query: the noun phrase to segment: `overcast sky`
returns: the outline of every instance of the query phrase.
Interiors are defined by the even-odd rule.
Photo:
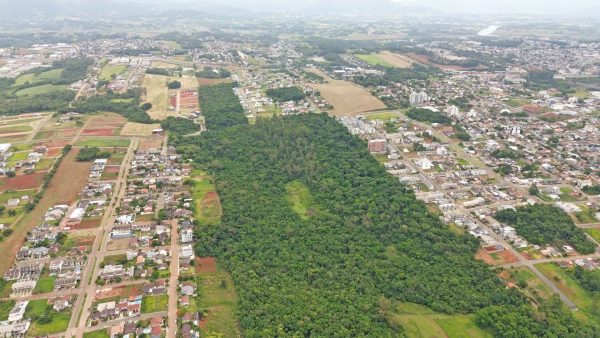
[[[227,6],[240,8],[246,11],[282,11],[299,12],[303,10],[317,11],[322,8],[324,12],[331,13],[341,12],[345,10],[364,13],[374,10],[404,13],[403,8],[421,8],[424,13],[429,9],[433,13],[463,14],[474,13],[490,14],[525,13],[533,15],[537,14],[568,15],[582,15],[600,18],[600,0],[0,0],[0,14],[13,14],[8,12],[14,11],[21,15],[33,12],[50,12],[54,15],[66,9],[85,11],[92,7],[94,11],[99,7],[104,7],[117,9],[114,3],[135,4],[146,3],[145,9],[171,9],[176,8],[176,3],[186,3],[188,8],[202,10],[208,6]]]

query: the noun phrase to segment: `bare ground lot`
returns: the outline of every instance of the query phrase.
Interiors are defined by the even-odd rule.
[[[377,57],[391,64],[395,67],[402,68],[407,68],[411,66],[415,62],[409,58],[405,56],[400,54],[396,54],[388,51],[383,51],[379,53],[378,52]]]
[[[337,116],[348,116],[357,115],[364,112],[386,108],[386,105],[364,88],[348,81],[334,80],[319,70],[314,68],[306,69],[323,77],[329,83],[323,84],[311,84],[311,87],[319,91],[324,98],[334,107],[330,114]]]
[[[46,191],[38,204],[33,211],[25,215],[23,219],[14,229],[13,234],[0,243],[0,252],[4,252],[6,258],[0,261],[0,274],[3,275],[13,263],[16,253],[21,246],[28,232],[39,224],[42,217],[48,208],[57,204],[69,204],[74,202],[77,198],[87,180],[91,162],[77,162],[75,159],[77,153],[77,149],[73,149],[63,160],[52,180],[50,182]]]
[[[151,136],[153,129],[160,128],[160,124],[145,124],[130,122],[126,123],[121,131],[121,135],[134,136]]]

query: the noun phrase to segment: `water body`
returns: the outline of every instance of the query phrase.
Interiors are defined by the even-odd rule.
[[[477,33],[477,35],[482,36],[489,36],[493,34],[500,26],[499,26],[492,25],[487,28]]]

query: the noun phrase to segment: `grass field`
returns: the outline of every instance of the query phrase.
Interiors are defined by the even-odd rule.
[[[231,277],[228,273],[218,268],[216,272],[198,273],[199,279],[198,286],[200,295],[197,307],[203,309],[207,310],[206,321],[200,324],[204,332],[211,332],[222,335],[222,337],[241,337],[240,330],[238,325],[236,316],[237,302],[237,297]],[[224,281],[226,287],[224,288],[220,285]]]
[[[179,67],[178,65],[173,64],[160,61],[156,61],[152,62],[152,68],[156,68],[171,69],[175,69]]]
[[[210,177],[205,175],[203,175],[194,180],[193,194],[195,206],[194,214],[196,218],[201,225],[212,225],[219,224],[221,221],[222,211],[218,195]]]
[[[575,213],[572,214],[574,219],[575,223],[582,224],[595,223],[599,221],[597,220],[592,212],[586,205],[582,204],[578,205],[581,209],[583,211]]]
[[[32,317],[38,317],[44,313],[48,306],[47,301],[47,299],[40,299],[38,300],[31,300],[28,304],[25,312],[25,316]]]
[[[336,116],[348,116],[357,115],[363,112],[371,111],[386,108],[385,104],[375,97],[366,89],[348,81],[335,80],[330,78],[324,73],[316,69],[312,68],[306,70],[323,77],[328,83],[322,84],[311,84],[310,86],[319,91],[324,98],[334,107],[330,113]]]
[[[515,283],[521,287],[521,285],[526,285],[524,292],[539,302],[544,299],[546,299],[553,295],[553,293],[545,283],[538,278],[526,267],[519,267],[509,271]]]
[[[521,107],[530,103],[531,101],[527,99],[519,98],[511,98],[504,102],[507,104],[507,105],[514,108]]]
[[[156,296],[145,296],[142,298],[141,313],[150,313],[162,311],[166,311],[168,308],[168,295],[158,295]]]
[[[107,329],[100,329],[102,330],[98,330],[84,333],[83,336],[83,338],[110,338],[110,336]]]
[[[587,228],[586,227],[585,232],[597,242],[600,243],[600,228]]]
[[[130,143],[130,140],[125,138],[90,138],[79,141],[75,144],[76,146],[83,147],[87,146],[88,147],[128,147]]]
[[[62,73],[63,69],[52,69],[54,70],[49,70],[41,73],[37,75],[32,73],[22,75],[16,78],[14,86],[19,86],[29,82],[29,84],[33,84],[37,83],[41,81],[50,80],[55,80],[59,79]]]
[[[593,315],[590,315],[590,309],[592,306],[592,297],[590,293],[581,287],[579,283],[568,274],[566,270],[554,263],[542,263],[535,266],[556,285],[578,308],[582,312],[593,318]],[[600,318],[596,319],[600,321]]]
[[[383,113],[378,113],[366,115],[366,120],[371,121],[376,120],[389,121],[394,118],[398,118],[403,115],[396,112],[381,112]]]
[[[363,61],[369,64],[375,66],[379,66],[392,67],[394,66],[390,63],[382,59],[376,54],[357,54],[356,56]]]
[[[152,103],[152,108],[148,112],[153,119],[168,113],[169,104],[168,89],[166,85],[170,78],[166,76],[146,74],[143,81],[143,86],[146,91],[142,101]]]
[[[160,128],[160,124],[145,124],[130,122],[126,123],[121,131],[121,135],[136,136],[151,136],[153,129]]]
[[[15,93],[18,96],[25,96],[41,94],[49,93],[59,91],[67,88],[67,86],[65,85],[60,85],[46,84],[44,85],[43,85],[32,87],[27,88],[20,90]]]
[[[100,81],[101,80],[108,81],[112,80],[112,75],[117,76],[124,73],[127,69],[127,65],[105,65],[101,70],[99,74]]]
[[[417,304],[405,303],[398,303],[393,314],[391,320],[400,325],[404,328],[407,337],[420,337],[424,338],[437,337],[462,338],[470,337],[477,338],[491,338],[492,334],[476,326],[473,315],[448,315],[436,313],[427,308]]]
[[[52,292],[56,278],[55,276],[48,276],[46,277],[41,277],[39,278],[35,287],[33,291],[34,294]]]
[[[34,129],[30,126],[26,125],[14,125],[12,126],[0,127],[0,135],[4,134],[8,134],[25,132],[29,132],[33,130]]]
[[[19,223],[19,226],[13,228],[14,230],[13,234],[0,242],[0,252],[5,253],[6,258],[0,261],[0,274],[3,275],[13,263],[16,253],[21,246],[28,231],[39,225],[40,220],[49,207],[58,204],[70,204],[77,199],[84,185],[87,181],[91,163],[87,162],[76,162],[75,157],[77,152],[73,150],[64,158],[56,173],[50,182],[45,193],[35,208],[29,213],[27,213]]]
[[[62,312],[50,312],[52,319],[49,323],[45,324],[41,324],[36,321],[31,323],[31,326],[28,332],[28,336],[34,336],[36,337],[49,335],[66,331],[68,327],[71,316],[71,312],[67,310]]]
[[[4,120],[0,120],[0,124],[1,126],[8,125],[30,124],[31,123],[36,122],[44,118],[45,117],[38,117],[34,118],[23,118]]]
[[[286,185],[286,197],[293,211],[297,214],[303,219],[307,219],[311,217],[315,212],[314,208],[313,210],[314,203],[312,195],[310,191],[302,182],[298,181],[294,181]]]

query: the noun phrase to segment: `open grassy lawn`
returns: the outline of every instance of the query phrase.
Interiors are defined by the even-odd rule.
[[[127,66],[125,65],[105,65],[101,70],[99,76],[100,80],[108,81],[112,80],[112,75],[117,76],[123,73],[127,70]]]
[[[236,316],[237,298],[231,276],[226,272],[217,267],[217,272],[203,273],[199,273],[198,282],[199,296],[197,307],[203,309],[207,309],[206,326],[204,332],[211,332],[222,335],[224,337],[241,337],[241,336]],[[223,280],[225,287],[222,287]]]
[[[0,298],[7,298],[10,296],[12,284],[15,282],[13,281],[7,281],[3,279],[1,279],[0,282]]]
[[[57,312],[51,311],[49,315],[53,318],[48,324],[42,324],[36,321],[32,322],[28,335],[37,337],[42,336],[49,335],[66,331],[68,327],[71,316],[71,312],[69,310],[61,312]]]
[[[29,302],[26,309],[25,314],[26,317],[38,317],[44,313],[48,306],[47,301],[49,300],[45,299],[41,299],[37,300],[33,300]]]
[[[366,120],[371,121],[376,120],[389,121],[394,118],[397,118],[401,116],[401,114],[396,112],[381,112],[383,113],[378,113],[366,115]]]
[[[530,103],[530,100],[522,98],[511,98],[504,102],[507,104],[507,105],[514,108],[521,107]]]
[[[561,187],[560,190],[560,200],[566,202],[574,202],[578,200],[574,197],[570,195],[573,191],[574,190],[568,187]]]
[[[600,228],[587,228],[586,227],[585,232],[597,242],[600,243]]]
[[[130,143],[130,140],[125,138],[89,138],[80,141],[76,143],[76,146],[83,147],[87,146],[88,147],[128,147]]]
[[[434,337],[464,338],[465,337],[482,338],[492,337],[492,334],[476,326],[473,315],[451,315],[439,314],[421,305],[409,303],[400,303],[396,305],[392,320],[397,323],[403,326],[406,331],[406,337],[421,337],[425,338]]]
[[[307,219],[313,215],[315,211],[313,210],[314,203],[312,195],[310,191],[302,182],[298,181],[294,181],[286,185],[286,190],[287,194],[286,197],[293,211],[297,214],[303,219]]]
[[[47,85],[43,85],[32,87],[27,88],[17,91],[15,94],[18,96],[25,96],[41,94],[49,93],[59,91],[67,88],[67,86],[65,85],[61,85],[45,84]]]
[[[35,287],[33,291],[34,294],[51,292],[53,291],[54,283],[56,279],[56,276],[48,276],[46,277],[41,277],[39,278]]]
[[[142,313],[150,313],[162,311],[166,311],[168,308],[168,295],[158,295],[156,296],[144,296],[142,299],[142,304],[141,309]]]
[[[222,211],[218,195],[210,177],[206,175],[198,176],[198,179],[194,180],[193,195],[195,206],[194,215],[201,225],[212,225],[219,224],[221,221]]]
[[[592,317],[589,312],[592,305],[592,299],[591,294],[580,286],[578,282],[569,275],[566,270],[554,263],[542,263],[535,266],[556,285],[581,311]]]
[[[0,300],[0,321],[8,320],[8,316],[10,311],[14,306],[16,301],[12,300]]]
[[[52,69],[38,74],[30,73],[22,75],[16,78],[15,82],[13,86],[18,86],[22,85],[26,83],[33,84],[37,83],[41,81],[50,80],[55,80],[59,79],[64,69]]]
[[[110,336],[107,329],[100,329],[102,330],[98,330],[84,333],[83,336],[83,338],[110,338]]]
[[[42,158],[35,166],[35,170],[38,171],[42,171],[49,170],[52,166],[54,164],[55,160],[54,158]]]
[[[33,130],[32,126],[26,125],[16,125],[12,126],[0,127],[0,134],[8,134],[15,133],[28,132]],[[25,159],[26,157],[27,153],[26,155],[25,153]]]
[[[369,64],[375,66],[379,66],[392,67],[394,66],[390,63],[380,58],[378,55],[374,54],[357,54],[356,56],[363,61]]]

